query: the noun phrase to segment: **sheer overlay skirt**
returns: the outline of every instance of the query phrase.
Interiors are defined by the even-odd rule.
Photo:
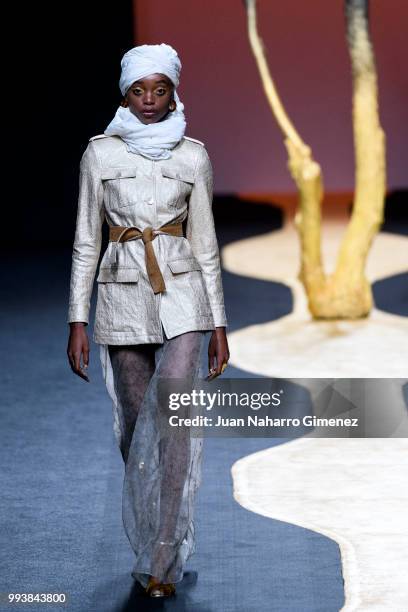
[[[125,464],[122,505],[122,515],[125,531],[136,557],[132,574],[143,586],[147,585],[149,576],[153,575],[164,583],[181,581],[183,577],[183,566],[195,549],[193,513],[195,495],[201,481],[202,438],[191,438],[187,428],[172,427],[171,435],[160,427],[160,419],[167,408],[158,392],[158,379],[183,378],[194,386],[194,381],[198,379],[200,367],[200,356],[206,333],[202,331],[191,331],[169,339],[164,335],[164,344],[114,345],[100,345],[100,352],[103,374],[108,391],[113,401],[114,433]]]

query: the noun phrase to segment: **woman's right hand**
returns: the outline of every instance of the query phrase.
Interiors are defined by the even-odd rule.
[[[89,364],[89,342],[86,330],[85,331],[86,324],[81,322],[70,323],[70,332],[67,350],[68,359],[73,372],[88,382],[90,382],[86,371]],[[83,366],[81,366],[81,354],[83,357]]]

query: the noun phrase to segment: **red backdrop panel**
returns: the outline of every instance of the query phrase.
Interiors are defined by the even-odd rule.
[[[177,48],[182,64],[181,79],[178,92],[185,105],[187,124],[186,134],[204,141],[212,159],[215,172],[215,188],[217,192],[291,192],[295,187],[286,168],[287,158],[281,134],[267,104],[247,38],[246,15],[242,0],[174,0],[168,3],[161,0],[135,0],[135,44],[154,44],[165,42]],[[315,158],[322,166],[326,191],[353,190],[354,180],[351,111],[351,78],[348,52],[345,41],[345,27],[342,0],[325,0],[272,2],[268,0],[258,0],[258,23],[267,51],[271,71],[286,110],[303,138],[312,148]],[[407,107],[406,30],[408,22],[408,3],[403,0],[371,1],[371,31],[375,49],[379,81],[381,121],[387,135],[388,188],[408,186],[407,168],[408,128]]]

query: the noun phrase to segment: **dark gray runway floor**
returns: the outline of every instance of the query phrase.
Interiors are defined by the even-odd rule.
[[[74,376],[68,366],[65,352],[68,335],[66,319],[71,253],[69,249],[31,251],[3,251],[3,279],[1,347],[2,376],[1,381],[1,554],[0,592],[26,592],[66,593],[68,601],[65,605],[42,604],[8,605],[3,600],[0,610],[66,610],[70,612],[106,612],[156,609],[203,612],[334,612],[340,609],[344,600],[339,550],[336,543],[316,533],[246,511],[233,500],[230,467],[237,458],[286,440],[234,438],[206,438],[204,450],[203,482],[199,491],[196,512],[197,548],[186,569],[187,573],[175,599],[164,602],[146,600],[133,585],[131,575],[132,553],[121,523],[122,460],[113,435],[111,403],[102,380],[97,345],[91,344],[90,385]],[[225,273],[224,284],[231,331],[246,325],[279,317],[291,310],[291,297],[287,287]],[[407,274],[375,284],[374,290],[377,306],[407,316]],[[247,373],[229,367],[229,376],[252,377]]]

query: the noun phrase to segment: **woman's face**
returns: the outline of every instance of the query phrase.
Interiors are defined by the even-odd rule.
[[[134,82],[129,88],[121,105],[128,108],[142,123],[147,124],[154,123],[162,120],[168,113],[171,109],[175,109],[176,104],[173,98],[174,85],[166,75],[160,74],[153,74]]]

